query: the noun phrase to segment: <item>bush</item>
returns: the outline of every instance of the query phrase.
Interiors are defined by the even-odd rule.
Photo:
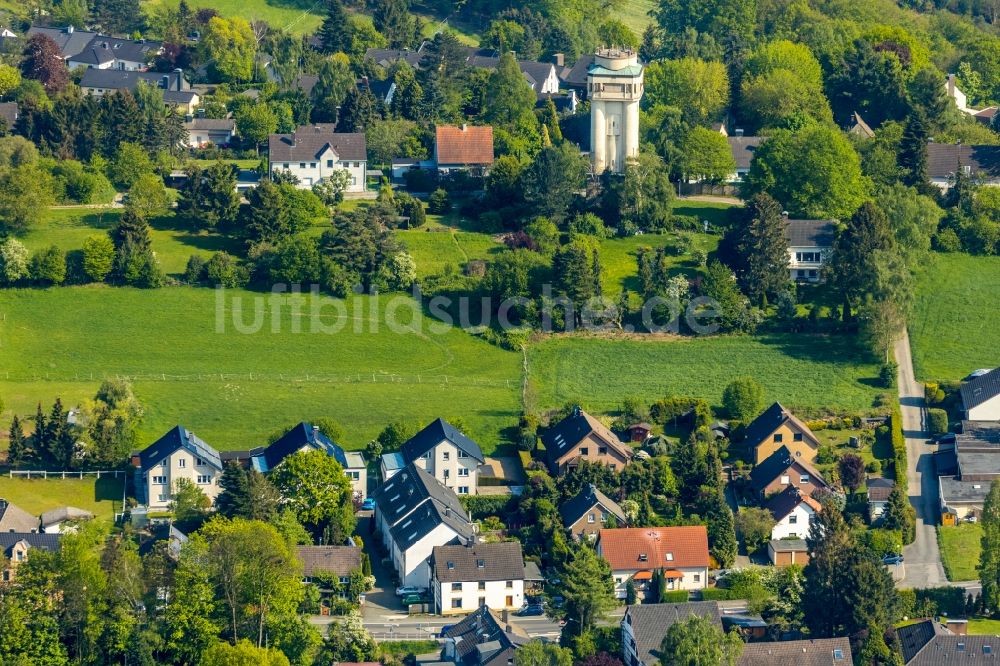
[[[931,434],[938,435],[948,432],[948,416],[945,410],[938,408],[930,408],[928,411],[928,426]]]
[[[448,192],[441,188],[437,188],[430,196],[428,200],[428,209],[431,214],[444,215],[450,212],[451,208],[451,201]]]
[[[411,169],[406,171],[404,177],[407,190],[413,192],[428,192],[436,190],[438,183],[437,175],[435,171],[420,169]]]
[[[937,382],[927,382],[925,385],[925,399],[928,404],[938,404],[944,401],[946,394]]]
[[[722,588],[707,588],[700,591],[702,601],[717,601],[728,600],[730,597],[730,590]]]
[[[55,245],[38,251],[31,257],[30,274],[33,280],[42,284],[48,284],[55,285],[62,284],[66,276],[66,254]]]
[[[949,253],[961,251],[961,242],[956,232],[953,229],[947,228],[938,232],[933,238],[933,246],[937,251]]]
[[[684,215],[671,215],[670,222],[672,228],[680,230],[686,230],[699,231],[703,229],[703,224],[698,216]]]
[[[927,610],[926,615],[946,614],[950,616],[961,617],[965,615],[965,601],[966,593],[962,587],[947,587],[928,588],[915,590],[916,610]]]
[[[468,495],[460,497],[460,500],[470,515],[473,520],[481,520],[489,516],[505,516],[513,511],[515,502],[511,495],[497,495],[493,496],[489,495]]]
[[[687,602],[689,598],[689,592],[686,590],[674,590],[672,591],[666,591],[662,596],[659,603],[680,603]]]
[[[204,279],[206,263],[205,259],[199,255],[190,255],[184,274],[184,282],[192,285],[200,283]]]
[[[871,474],[880,474],[882,469],[881,461],[874,460],[866,465],[866,471]]]
[[[891,361],[882,365],[879,372],[879,385],[883,388],[893,388],[896,386],[897,376],[897,364]]]

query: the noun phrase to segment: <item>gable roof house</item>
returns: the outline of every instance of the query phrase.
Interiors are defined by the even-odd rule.
[[[660,648],[663,638],[673,624],[686,621],[690,617],[696,615],[708,620],[721,629],[722,625],[722,612],[717,601],[701,601],[695,602],[630,605],[626,607],[621,626],[622,632],[623,663],[627,666],[657,666],[660,662]]]
[[[744,441],[747,448],[753,452],[754,464],[760,464],[780,448],[785,447],[795,459],[802,459],[810,463],[814,461],[819,447],[819,441],[806,424],[801,421],[779,403],[775,402],[745,428]]]
[[[1000,146],[953,144],[945,144],[930,142],[928,146],[928,160],[927,167],[929,182],[943,190],[947,190],[952,186],[956,172],[961,170],[964,175],[974,179],[985,185],[994,186],[1000,185]]]
[[[303,575],[306,583],[315,583],[314,579],[320,576],[328,576],[336,580],[341,586],[337,589],[339,597],[346,598],[346,586],[350,581],[350,577],[353,572],[362,569],[362,550],[357,546],[342,546],[322,545],[318,546],[300,545],[296,547],[296,554],[303,566]]]
[[[267,447],[252,454],[250,458],[250,467],[262,473],[266,473],[276,468],[289,456],[297,452],[320,451],[335,459],[341,466],[351,482],[355,497],[362,498],[366,496],[367,486],[367,467],[363,455],[357,452],[348,452],[328,438],[317,426],[304,422],[300,422]]]
[[[495,613],[484,605],[459,622],[443,631],[444,646],[442,652],[442,660],[461,666],[508,666],[513,663],[514,651],[530,641],[530,637],[520,628],[505,622]]]
[[[137,500],[145,506],[147,513],[165,511],[170,507],[178,479],[185,479],[198,486],[213,502],[221,490],[219,482],[223,469],[220,453],[182,426],[176,426],[152,444],[133,457],[133,465],[136,469],[135,483]],[[141,519],[143,511],[133,511],[133,516]]]
[[[124,71],[145,71],[151,59],[162,52],[162,43],[141,39],[137,40],[116,38],[102,35],[95,35],[87,45],[78,53],[68,58],[66,62],[68,69],[72,70],[79,67],[91,69],[112,69]]]
[[[753,136],[744,136],[742,129],[736,129],[733,135],[726,137],[736,166],[735,172],[730,178],[730,182],[741,182],[749,171],[755,152],[767,137]]]
[[[39,520],[37,516],[32,515],[26,511],[4,499],[0,499],[0,533],[35,533],[39,532]]]
[[[428,562],[434,611],[440,614],[467,613],[471,610],[485,606],[493,610],[512,610],[522,607],[524,600],[525,569],[521,544],[517,542],[463,544],[435,546]]]
[[[563,67],[559,73],[559,78],[564,86],[576,91],[585,100],[588,90],[587,81],[589,69],[595,60],[595,54],[582,54],[571,67]]]
[[[235,120],[228,118],[224,119],[194,118],[188,116],[183,124],[187,134],[186,144],[188,148],[202,148],[209,145],[225,147],[229,145],[235,137]]]
[[[404,463],[413,464],[430,474],[443,485],[461,495],[474,494],[478,493],[478,481],[479,465],[486,461],[479,445],[445,420],[438,418],[424,428],[404,443],[399,449]]]
[[[811,496],[818,489],[828,487],[820,472],[802,458],[794,458],[786,446],[782,446],[764,461],[753,468],[750,474],[750,488],[764,502],[771,494],[782,492],[789,484],[799,489],[803,495]]]
[[[45,35],[54,41],[59,49],[61,58],[66,61],[85,49],[99,33],[77,29],[74,26],[70,25],[62,28],[54,27],[31,26],[25,36],[30,39],[33,35],[40,34]]]
[[[522,60],[518,60],[517,64],[525,80],[536,94],[553,94],[559,92],[560,80],[556,66],[552,63]],[[494,70],[499,66],[500,57],[494,49],[479,49],[471,48],[465,62],[470,67],[483,69]]]
[[[575,407],[572,412],[558,423],[548,428],[542,438],[549,468],[554,475],[560,475],[584,461],[605,464],[614,469],[624,468],[633,458],[633,451],[629,446],[621,442],[615,434],[598,420],[584,411],[579,407]]]
[[[624,513],[619,504],[605,495],[593,484],[588,484],[574,497],[564,502],[558,507],[563,524],[570,533],[576,538],[594,537],[605,525],[609,517],[613,516],[620,526],[627,526],[628,522]]]
[[[974,421],[1000,421],[1000,368],[996,368],[962,384],[960,391],[966,420]]]
[[[41,514],[41,531],[47,534],[56,534],[75,529],[73,525],[78,522],[91,520],[95,517],[91,512],[71,506],[64,506],[45,512]]]
[[[875,133],[867,123],[863,119],[858,112],[854,112],[851,116],[850,122],[846,131],[850,134],[864,138],[870,139],[875,137]]]
[[[99,97],[117,90],[127,90],[133,93],[140,82],[163,90],[163,97],[165,104],[175,108],[186,114],[193,114],[200,101],[199,94],[191,89],[180,69],[176,69],[170,73],[145,72],[141,71],[125,71],[113,69],[86,69],[81,77],[80,86],[85,93]]]
[[[767,641],[746,644],[736,666],[772,666],[776,664],[794,664],[798,666],[852,666],[853,657],[849,638],[845,637],[771,642]]]
[[[0,562],[0,582],[10,582],[15,579],[17,567],[28,559],[30,550],[37,549],[53,552],[58,550],[60,534],[46,534],[35,532],[26,532],[4,531],[0,533],[0,552],[3,558]]]
[[[868,478],[866,482],[867,492],[869,523],[876,525],[881,521],[888,505],[889,498],[895,485],[894,480],[880,477]]]
[[[957,434],[954,446],[955,474],[938,476],[942,519],[947,523],[953,523],[968,516],[978,516],[981,512],[993,480],[1000,478],[1000,421],[963,421],[961,433]]]
[[[426,564],[435,546],[454,544],[468,545],[475,542],[475,529],[458,496],[421,468],[411,462],[371,495],[375,504],[374,521],[383,543],[389,552],[401,585],[429,587],[430,573]]]
[[[632,579],[639,593],[643,597],[654,571],[663,569],[667,584],[667,590],[703,589],[707,587],[709,559],[707,532],[705,526],[680,526],[676,527],[601,529],[597,539],[597,553],[609,563],[614,580],[617,599],[625,599],[627,582]]]
[[[819,502],[808,496],[803,494],[799,488],[789,485],[785,490],[771,498],[766,504],[764,508],[771,512],[775,522],[771,532],[771,540],[779,540],[789,538],[803,538],[808,534],[812,517],[822,509]]]
[[[287,171],[299,179],[297,187],[301,189],[310,189],[314,184],[330,178],[335,171],[347,170],[349,179],[346,193],[364,193],[366,188],[367,150],[364,133],[337,133],[333,124],[315,124],[298,127],[292,134],[274,134],[269,137],[268,147],[269,167],[271,172]]]
[[[988,666],[996,663],[997,655],[1000,650],[1000,639],[996,636],[955,633],[933,620],[927,619],[895,630],[900,645],[903,661],[906,666],[948,666],[955,665]]]
[[[440,125],[436,127],[436,137],[434,151],[434,163],[437,170],[444,173],[454,170],[468,170],[484,175],[492,165],[494,161],[493,128],[489,125],[479,126],[464,124],[460,126],[448,125]]]
[[[819,282],[822,276],[821,270],[831,251],[836,234],[836,222],[832,220],[812,220],[790,219],[785,215],[785,226],[784,233],[788,246],[790,279],[796,281]]]

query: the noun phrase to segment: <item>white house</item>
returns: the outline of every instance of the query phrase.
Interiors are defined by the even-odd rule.
[[[889,498],[894,487],[894,480],[883,478],[871,478],[866,481],[869,516],[869,522],[872,524],[877,524],[885,513],[889,502]]]
[[[748,173],[756,151],[767,138],[758,136],[745,136],[743,129],[737,128],[733,136],[727,136],[727,140],[737,170],[728,178],[728,182],[741,183]]]
[[[33,26],[27,32],[28,38],[38,34],[42,34],[53,40],[59,49],[61,58],[65,61],[68,69],[72,70],[79,67],[90,69],[115,69],[125,71],[144,70],[148,68],[149,61],[162,52],[162,42],[143,39],[122,39],[87,31],[77,30],[71,25],[62,28]],[[0,37],[8,37],[5,31]]]
[[[226,147],[235,139],[235,121],[231,119],[218,119],[195,117],[188,115],[185,120],[184,127],[187,133],[186,144],[188,148],[201,148],[209,145]]]
[[[454,544],[468,545],[475,541],[475,528],[457,496],[422,469],[410,463],[371,495],[376,505],[374,517],[376,528],[397,573],[400,584],[425,588],[430,586],[430,573],[427,563],[435,546]]]
[[[291,134],[274,134],[269,137],[269,160],[271,173],[287,172],[296,177],[299,189],[311,189],[313,185],[331,177],[334,172],[347,170],[349,177],[346,193],[364,193],[366,183],[367,155],[365,133],[336,133],[332,124],[317,124],[310,126],[302,126]]]
[[[785,237],[788,244],[790,280],[802,282],[819,282],[822,276],[822,267],[830,255],[836,231],[836,223],[832,220],[810,220],[790,219],[785,215]]]
[[[821,505],[811,497],[802,494],[798,488],[790,485],[783,491],[771,499],[765,506],[771,513],[776,522],[771,532],[771,540],[778,540],[790,538],[803,538],[808,534],[812,517],[821,510]]]
[[[959,172],[967,178],[975,180],[979,185],[1000,186],[1000,146],[944,143],[930,142],[927,147],[927,170],[929,182],[945,192],[951,188]]]
[[[956,74],[947,74],[944,85],[946,92],[954,101],[957,108],[964,113],[974,116],[977,110],[968,106],[968,102],[967,95],[958,88]]]
[[[367,496],[367,466],[363,455],[357,452],[347,451],[327,437],[317,426],[302,421],[263,450],[252,451],[249,461],[251,468],[265,474],[280,465],[285,458],[295,453],[315,450],[324,452],[339,463],[350,480],[355,498],[362,499]]]
[[[443,485],[459,495],[477,494],[478,468],[485,460],[479,445],[443,419],[438,418],[403,444],[399,450],[407,464],[412,463],[429,473]]]
[[[965,419],[972,421],[1000,421],[1000,367],[974,378],[962,384],[960,392],[965,412]]]
[[[645,593],[655,571],[663,570],[668,590],[706,589],[708,580],[709,554],[706,526],[680,526],[676,527],[601,529],[597,539],[597,553],[609,563],[614,579],[616,598],[625,599],[628,582],[632,580],[641,598]]]
[[[521,546],[519,542],[501,542],[464,545],[448,545],[435,547],[428,562],[434,611],[443,615],[470,612],[485,605],[492,610],[498,611],[519,609],[524,603],[524,564]]]
[[[380,459],[380,471],[382,481],[387,481],[399,471],[404,468],[407,464],[402,454],[398,452],[391,452],[382,455]]]
[[[182,426],[176,426],[158,440],[134,457],[132,462],[137,468],[136,484],[139,501],[145,504],[149,511],[164,511],[169,509],[179,479],[186,479],[203,491],[213,502],[221,491],[219,482],[223,469],[219,452]]]

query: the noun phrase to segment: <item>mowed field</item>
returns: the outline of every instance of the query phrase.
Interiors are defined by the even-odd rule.
[[[455,328],[433,333],[428,322],[414,323],[412,300],[404,296],[360,297],[339,302],[346,310],[338,314],[329,298],[319,315],[313,311],[314,300],[306,297],[298,314],[286,303],[276,310],[266,294],[228,291],[224,300],[212,289],[177,287],[149,291],[95,286],[0,291],[0,392],[8,406],[0,425],[4,433],[12,413],[33,414],[38,399],[48,405],[59,395],[69,405],[91,396],[104,376],[133,376],[137,394],[147,409],[140,434],[146,444],[176,424],[186,425],[219,449],[247,448],[265,442],[268,435],[300,420],[327,416],[344,424],[346,447],[361,448],[389,422],[399,420],[421,424],[439,416],[462,416],[487,451],[495,448],[505,427],[515,424],[519,408],[520,356],[489,345]],[[241,334],[233,323],[234,310],[248,326],[259,315],[261,331]],[[319,332],[319,325],[330,327],[340,321],[340,332]],[[390,331],[387,315],[400,323]]]
[[[99,479],[92,475],[88,475],[83,478],[31,478],[18,477],[10,478],[4,474],[0,479],[0,496],[15,505],[34,515],[65,506],[72,506],[89,511],[99,520],[112,522],[116,511],[121,512],[123,507],[122,503],[125,480],[124,474],[116,478],[104,475]]]
[[[917,297],[909,328],[916,375],[921,380],[959,380],[977,368],[992,368],[1000,365],[1000,309],[997,304],[1000,293],[1000,257],[978,257],[957,253],[953,254],[933,254],[917,281]]]
[[[554,335],[529,349],[529,377],[543,407],[556,407],[573,400],[598,413],[617,410],[625,396],[638,396],[647,404],[667,395],[687,395],[706,399],[714,406],[720,405],[724,387],[736,377],[750,375],[765,387],[765,401],[779,400],[787,407],[815,414],[831,411],[859,412],[870,409],[880,390],[872,387],[878,370],[848,338],[783,335],[631,340],[569,337]]]
[[[612,17],[622,21],[641,39],[644,29],[654,21],[649,15],[649,11],[655,8],[657,3],[653,0],[619,0],[609,12]]]

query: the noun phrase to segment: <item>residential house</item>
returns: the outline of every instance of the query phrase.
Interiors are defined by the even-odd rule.
[[[564,67],[562,63],[562,54],[556,54],[556,68],[560,68],[559,75],[562,86],[575,91],[581,98],[585,99],[588,92],[588,73],[595,60],[595,54],[584,54],[579,57],[572,67]]]
[[[731,153],[736,166],[734,174],[729,178],[730,182],[742,182],[750,170],[750,166],[756,151],[766,138],[757,136],[744,136],[742,129],[736,129],[733,135],[727,137]]]
[[[183,124],[187,134],[186,145],[190,148],[202,148],[208,146],[214,146],[227,147],[235,137],[235,121],[231,119],[216,119],[188,116]]]
[[[357,452],[348,452],[328,438],[317,426],[305,422],[301,422],[264,449],[254,453],[250,458],[250,467],[262,473],[266,473],[278,467],[284,459],[295,453],[315,450],[323,452],[337,461],[351,481],[355,498],[363,499],[367,494],[367,466],[363,455]]]
[[[446,125],[436,126],[436,137],[434,151],[434,164],[439,173],[448,173],[455,170],[465,170],[484,176],[494,162],[493,130],[492,126],[474,126],[464,124],[460,126]]]
[[[947,74],[944,84],[947,95],[953,99],[957,108],[964,113],[971,115],[975,114],[976,110],[968,105],[967,95],[958,88],[956,74]]]
[[[464,545],[444,545],[434,547],[427,564],[429,569],[434,612],[444,615],[469,612],[484,606],[496,611],[515,610],[524,605],[525,571],[521,543],[513,541],[494,543],[480,543]]]
[[[542,109],[546,108],[548,101],[552,101],[557,113],[562,114],[575,114],[580,101],[575,90],[570,90],[567,92],[543,93],[536,93],[536,109]]]
[[[33,515],[4,499],[0,499],[0,532],[5,533],[39,533],[39,521],[38,517]]]
[[[5,129],[9,132],[15,128],[19,115],[19,105],[15,102],[5,102],[0,104],[0,119],[3,120]]]
[[[561,475],[568,470],[577,466],[583,461],[605,464],[614,469],[622,469],[631,461],[633,454],[631,447],[621,442],[613,432],[599,421],[576,406],[572,412],[558,423],[546,430],[542,438],[550,471],[555,475]]]
[[[965,415],[965,419],[972,421],[1000,421],[1000,368],[996,368],[962,384],[960,391]]]
[[[880,477],[876,477],[867,479],[866,484],[867,490],[868,510],[869,522],[874,525],[879,523],[887,508],[890,496],[895,484],[893,480]]]
[[[477,494],[479,465],[486,461],[478,444],[446,421],[438,418],[404,443],[399,450],[406,464],[413,464],[427,472],[435,478],[443,485],[460,495]]]
[[[52,552],[58,550],[60,534],[44,534],[36,532],[5,531],[0,532],[0,551],[4,557],[0,561],[0,581],[6,583],[15,580],[17,568],[29,558],[29,554],[32,549],[38,549]]]
[[[963,421],[961,434],[957,434],[954,446],[954,474],[938,476],[942,521],[950,525],[969,517],[976,517],[980,515],[993,480],[1000,477],[1000,421]]]
[[[796,460],[814,461],[819,447],[819,441],[806,424],[801,421],[779,403],[775,402],[745,428],[744,443],[748,450],[752,451],[754,463],[759,464],[781,448],[785,448]]]
[[[703,589],[707,587],[709,560],[707,533],[705,526],[680,526],[676,527],[601,529],[597,539],[597,553],[609,563],[614,578],[616,598],[625,599],[627,583],[631,580],[642,598],[654,571],[663,570],[668,590],[680,590]]]
[[[48,534],[57,534],[74,530],[76,525],[80,522],[91,520],[95,517],[91,512],[71,506],[65,506],[42,513],[40,518],[41,528],[41,532]]]
[[[789,538],[803,538],[808,534],[812,517],[822,509],[818,501],[802,493],[798,487],[789,485],[780,493],[771,498],[766,504],[764,508],[771,512],[775,522],[771,532],[771,540],[779,540]]]
[[[534,61],[518,60],[517,64],[525,80],[536,94],[553,94],[559,92],[560,82],[557,69],[554,63],[547,63]],[[492,49],[471,49],[466,59],[466,64],[472,68],[494,70],[498,67],[500,59],[496,51]]]
[[[947,626],[932,619],[925,619],[894,629],[899,645],[903,663],[907,666],[946,666],[964,664],[979,666],[995,664],[1000,645],[996,636],[978,635],[968,635],[967,622],[963,620],[947,620]]]
[[[136,469],[136,494],[138,499],[151,512],[169,510],[179,480],[184,479],[194,484],[206,494],[213,502],[221,491],[219,483],[223,470],[221,457],[215,449],[182,426],[176,426],[133,458],[133,464]]]
[[[570,533],[577,538],[594,538],[600,530],[604,528],[609,518],[613,517],[618,526],[627,527],[628,522],[624,513],[618,503],[609,498],[592,484],[588,484],[574,497],[564,502],[559,508],[563,524]]]
[[[336,546],[326,545],[316,546],[298,545],[296,549],[296,554],[303,566],[304,581],[309,584],[315,584],[320,588],[321,594],[329,595],[336,591],[336,595],[342,598],[346,598],[346,587],[350,582],[350,578],[353,572],[360,571],[362,564],[362,553],[361,548],[354,546]],[[338,584],[337,588],[324,587],[324,581],[334,581]]]
[[[349,177],[346,193],[364,193],[366,188],[367,151],[364,133],[336,133],[332,124],[316,124],[297,128],[292,134],[272,134],[269,139],[269,160],[271,173],[286,171],[297,178],[299,189],[311,189],[313,185],[329,178],[334,172],[347,170]]]
[[[371,495],[375,504],[374,522],[383,544],[388,551],[401,585],[428,587],[430,583],[430,574],[426,564],[435,546],[451,544],[470,544],[476,541],[474,526],[456,494],[439,482],[430,474],[411,462],[398,472]]]
[[[808,547],[804,539],[796,538],[787,538],[779,540],[771,540],[768,544],[768,554],[770,562],[775,566],[780,567],[796,564],[802,566],[808,563],[809,559]]]
[[[750,488],[760,500],[764,501],[773,494],[782,492],[789,485],[796,487],[806,496],[811,496],[817,489],[829,487],[820,473],[802,458],[794,458],[784,445],[764,461],[754,467],[750,474]]]
[[[96,35],[82,51],[68,58],[66,62],[68,69],[84,68],[89,69],[111,69],[123,71],[146,71],[151,60],[162,51],[162,43],[141,39],[135,40]]]
[[[380,469],[382,481],[387,481],[400,470],[405,467],[407,463],[402,454],[398,452],[384,453],[380,458]]]
[[[736,662],[736,666],[773,666],[777,664],[794,664],[798,666],[851,666],[854,662],[849,638],[845,637],[836,638],[749,643],[744,646],[741,656]]]
[[[963,175],[984,185],[993,186],[1000,185],[1000,146],[953,144],[945,144],[930,142],[928,146],[928,156],[927,169],[929,182],[946,192],[952,185],[957,174],[960,170]]]
[[[974,114],[975,120],[981,124],[992,128],[994,123],[994,119],[1000,110],[1000,107],[994,106],[990,106]]]
[[[847,133],[866,139],[870,139],[875,137],[875,133],[857,112],[855,112],[851,115],[851,119],[847,129]]]
[[[401,60],[405,62],[415,69],[419,69],[423,62],[430,54],[426,47],[429,42],[423,41],[417,50],[408,49],[368,48],[364,57],[372,59],[377,64],[382,67],[387,68],[396,62]]]
[[[814,220],[790,219],[785,215],[784,235],[788,245],[790,279],[799,282],[819,282],[822,277],[822,267],[831,252],[836,233],[836,222],[832,220]]]
[[[62,28],[35,26],[30,27],[26,34],[26,38],[30,38],[37,34],[43,34],[55,42],[60,51],[60,55],[63,60],[68,60],[85,49],[99,33],[77,29],[74,26],[70,25]]]
[[[134,91],[140,82],[163,90],[163,99],[166,104],[186,114],[193,114],[200,101],[199,95],[191,89],[184,77],[182,70],[176,69],[170,73],[165,73],[100,69],[89,69],[84,72],[80,82],[81,89],[87,94],[99,97],[120,90]]]
[[[482,606],[465,618],[442,631],[444,646],[442,652],[442,661],[452,663],[458,666],[512,666],[515,650],[531,640],[524,630],[508,623],[486,606]]]

